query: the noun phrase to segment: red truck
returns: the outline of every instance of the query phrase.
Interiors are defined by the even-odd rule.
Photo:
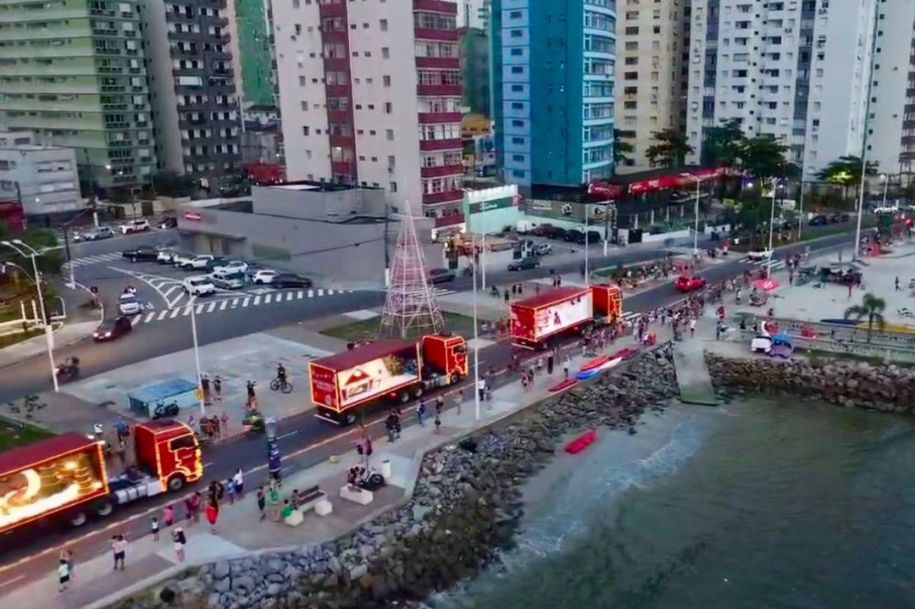
[[[588,326],[618,318],[622,315],[622,296],[619,287],[605,284],[586,286],[556,287],[529,298],[517,301],[511,304],[511,337],[519,346],[539,348],[545,347],[549,338],[560,335],[579,332]]]
[[[192,430],[183,423],[163,420],[139,424],[134,427],[135,466],[130,466],[123,474],[111,475],[105,460],[103,443],[75,432],[57,436],[0,454],[0,535],[38,521],[61,517],[74,526],[84,525],[90,516],[108,517],[120,505],[168,491],[178,491],[187,483],[199,480],[203,474],[203,462],[199,446]]]
[[[356,412],[383,399],[398,400],[403,403],[421,396],[425,390],[455,384],[468,375],[467,346],[462,336],[438,334],[424,336],[418,341],[379,341],[359,346],[345,352],[323,358],[310,363],[311,398],[316,407],[316,417],[341,425],[349,425],[356,421]]]

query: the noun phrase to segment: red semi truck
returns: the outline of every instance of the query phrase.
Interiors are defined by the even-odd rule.
[[[337,424],[346,425],[355,422],[357,410],[378,402],[383,399],[398,400],[403,403],[421,396],[425,390],[455,384],[468,375],[467,347],[463,337],[454,335],[426,335],[418,341],[379,341],[359,346],[345,352],[320,359],[310,363],[311,398],[316,407],[316,416]]]
[[[183,423],[171,421],[153,421],[134,426],[135,464],[119,475],[110,475],[105,460],[103,443],[77,433],[67,433],[0,454],[0,535],[38,521],[60,517],[76,527],[85,524],[91,515],[103,517],[110,515],[120,505],[168,491],[178,491],[187,483],[199,480],[203,474],[203,462],[199,446],[192,430]]]
[[[586,286],[571,286],[554,288],[529,298],[517,301],[511,304],[511,337],[520,346],[540,348],[545,347],[548,339],[555,336],[579,332],[588,326],[618,318],[622,315],[622,296],[619,287],[605,284]]]

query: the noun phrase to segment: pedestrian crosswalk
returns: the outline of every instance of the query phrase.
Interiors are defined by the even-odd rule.
[[[72,259],[69,263],[65,263],[64,266],[68,268],[71,263],[74,268],[96,264],[107,263],[117,260],[122,260],[124,256],[119,252],[112,252],[105,254],[101,254]]]
[[[208,298],[161,310],[155,310],[142,313],[132,319],[132,325],[146,324],[190,316],[192,312],[196,315],[203,315],[252,307],[282,304],[309,299],[346,294],[354,291],[326,288],[277,290],[264,294],[247,294],[229,298],[228,297],[212,299]]]
[[[765,268],[768,264],[768,259],[753,259],[748,256],[743,257],[740,262],[760,268]],[[772,261],[772,270],[779,270],[785,268],[785,261],[777,258]]]

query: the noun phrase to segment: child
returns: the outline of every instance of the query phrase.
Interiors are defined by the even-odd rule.
[[[154,542],[158,542],[159,538],[160,524],[158,518],[154,516],[151,520],[150,526]]]
[[[68,587],[70,579],[70,569],[68,561],[62,557],[59,561],[58,569],[59,583],[59,592],[64,592]]]
[[[232,478],[228,478],[225,484],[225,493],[227,498],[230,505],[234,504],[235,493],[236,491],[234,482]]]
[[[179,562],[184,562],[185,556],[184,547],[186,543],[186,537],[181,527],[177,527],[172,534],[173,545]]]

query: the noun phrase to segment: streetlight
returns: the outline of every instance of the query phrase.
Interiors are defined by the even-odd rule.
[[[766,276],[771,278],[773,259],[773,241],[774,219],[774,214],[776,203],[776,195],[779,183],[777,178],[773,178],[772,189],[772,202],[770,212],[769,232],[768,249],[767,268]]]
[[[887,194],[889,178],[888,174],[881,174],[881,180],[883,180],[884,184],[882,199],[882,206],[885,210],[886,206]]]
[[[202,387],[202,377],[199,354],[196,320],[196,295],[190,299],[192,334],[193,347],[196,371],[197,379],[197,389],[201,415],[201,420],[205,415],[205,396]]]
[[[680,173],[681,176],[695,181],[696,185],[696,192],[694,208],[694,212],[695,216],[694,221],[694,249],[693,251],[694,255],[698,254],[698,239],[699,217],[699,209],[700,191],[701,179],[689,173]]]
[[[48,356],[50,367],[53,386],[55,392],[59,392],[59,386],[57,378],[56,369],[53,353],[53,339],[51,325],[48,323],[41,285],[40,275],[38,271],[36,257],[46,252],[47,250],[38,251],[33,248],[19,239],[10,241],[2,240],[1,244],[13,250],[23,257],[30,258],[32,263],[35,280],[35,284],[40,306],[40,310],[45,331]]]
[[[471,232],[472,244],[472,280],[473,284],[472,293],[473,326],[474,344],[473,348],[474,354],[474,384],[473,389],[475,409],[475,420],[479,421],[481,417],[479,387],[479,342],[478,338],[477,277],[477,266],[481,259],[481,255],[477,254],[475,238]]]
[[[588,208],[588,204],[585,202],[584,211],[585,211],[584,218],[584,235],[585,239],[584,254],[584,262],[585,286],[589,285],[589,248],[590,242],[588,233],[589,229]]]

